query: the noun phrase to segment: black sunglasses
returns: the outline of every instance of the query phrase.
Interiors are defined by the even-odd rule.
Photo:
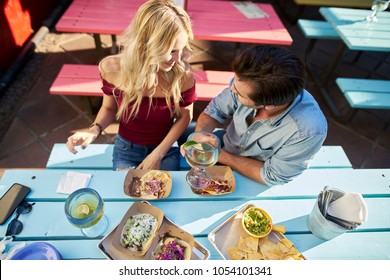
[[[20,233],[23,229],[23,223],[19,220],[18,219],[21,214],[27,214],[31,212],[32,208],[32,206],[36,203],[30,203],[24,200],[18,205],[18,206],[16,210],[16,215],[14,219],[10,221],[7,228],[6,235],[7,236],[12,236],[20,234]]]

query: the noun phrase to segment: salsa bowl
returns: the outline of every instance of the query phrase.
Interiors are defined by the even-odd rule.
[[[268,235],[272,230],[273,225],[272,220],[270,216],[266,211],[261,208],[257,207],[250,207],[244,211],[241,221],[242,226],[245,232],[249,235],[256,238],[262,238]]]

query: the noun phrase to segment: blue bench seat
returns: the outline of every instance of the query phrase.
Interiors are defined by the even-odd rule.
[[[337,33],[331,25],[331,24],[325,21],[317,20],[313,20],[299,19],[297,23],[303,34],[304,34],[306,38],[313,39],[340,39],[339,35]]]
[[[352,108],[365,109],[390,109],[390,81],[388,80],[360,79],[354,78],[337,78],[336,83],[344,95],[349,104]]]
[[[309,53],[310,53],[318,39],[336,40],[340,38],[338,34],[335,30],[331,25],[331,24],[325,21],[317,20],[312,20],[300,19],[297,21],[297,25],[301,30],[303,34],[306,38],[310,39],[305,51],[305,62]]]

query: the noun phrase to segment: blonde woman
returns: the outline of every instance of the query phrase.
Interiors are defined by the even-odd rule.
[[[172,146],[192,120],[193,103],[196,99],[195,84],[194,77],[187,59],[191,51],[190,42],[193,38],[191,23],[189,16],[181,7],[175,5],[170,1],[153,1],[146,2],[140,7],[130,25],[124,33],[121,41],[119,54],[106,57],[100,62],[99,67],[103,83],[103,104],[88,132],[77,132],[68,138],[67,145],[70,152],[77,153],[76,146],[86,147],[98,137],[105,128],[117,118],[119,122],[119,131],[116,138],[113,156],[113,170],[132,168],[146,169],[179,170],[180,156],[179,149]]]

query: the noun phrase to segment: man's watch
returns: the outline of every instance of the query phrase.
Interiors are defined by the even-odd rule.
[[[93,123],[88,127],[91,128],[95,126],[96,126],[100,129],[99,130],[98,136],[102,134],[103,130],[102,125],[100,123],[94,122],[96,123]]]

